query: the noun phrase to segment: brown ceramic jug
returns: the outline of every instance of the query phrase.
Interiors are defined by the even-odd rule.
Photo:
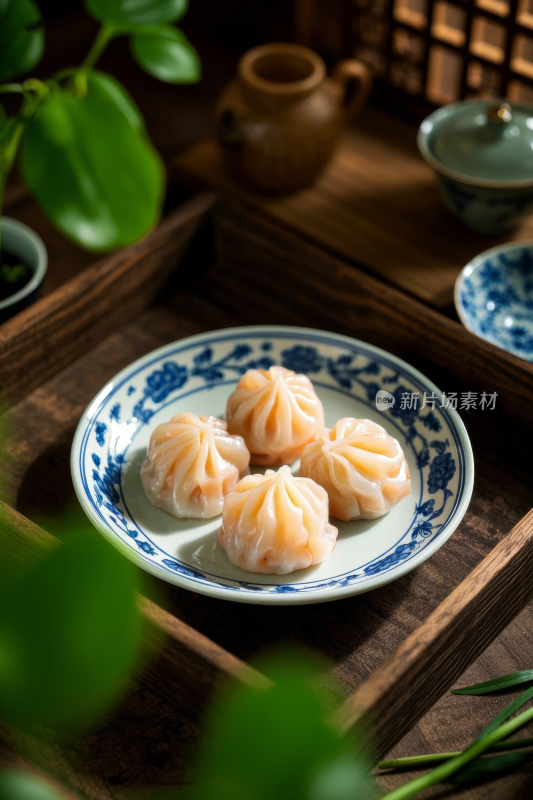
[[[357,60],[341,60],[333,69],[331,78],[327,77],[324,63],[320,56],[308,48],[294,44],[275,43],[256,47],[244,55],[238,64],[238,76],[225,89],[219,99],[216,110],[217,136],[227,153],[229,165],[234,177],[278,193],[293,191],[310,184],[323,169],[332,155],[337,137],[346,119],[356,114],[364,104],[371,87],[371,76],[365,65]]]

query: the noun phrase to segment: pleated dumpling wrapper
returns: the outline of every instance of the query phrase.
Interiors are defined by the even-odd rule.
[[[279,366],[273,366],[268,370],[249,369],[240,379],[236,389],[230,396],[227,404],[226,417],[229,432],[243,437],[251,454],[251,463],[266,466],[292,463],[300,454],[305,445],[319,436],[325,424],[324,409],[308,377]]]
[[[328,521],[328,499],[326,491],[312,480],[292,476],[289,466],[283,466],[277,471],[267,470],[264,475],[256,474],[243,478],[225,500],[222,525],[219,532],[220,543],[234,564],[249,572],[282,575],[319,563],[327,558],[335,549],[338,530]]]
[[[151,436],[146,459],[141,468],[141,477],[144,488],[151,503],[180,518],[210,518],[221,514],[225,496],[234,489],[241,477],[248,472],[250,455],[242,437],[228,434],[226,422],[211,416],[198,417],[195,413],[187,412],[175,415],[171,420],[156,427]]]
[[[383,427],[367,419],[348,418],[340,419],[332,429],[324,431],[321,440],[309,444],[302,453],[300,475],[311,478],[326,489],[329,497],[330,515],[342,520],[373,519],[383,515],[410,493],[411,487],[409,466],[399,442],[387,433]]]

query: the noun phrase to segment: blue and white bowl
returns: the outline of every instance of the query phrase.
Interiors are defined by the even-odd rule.
[[[528,361],[533,362],[533,240],[508,243],[495,247],[480,254],[464,267],[455,284],[455,304],[459,317],[467,329],[493,344]]]
[[[72,446],[71,468],[74,485],[82,507],[98,529],[129,558],[160,578],[192,591],[218,598],[249,603],[288,604],[330,601],[370,590],[395,580],[425,561],[447,541],[465,514],[472,493],[474,470],[472,452],[465,428],[453,407],[404,407],[401,395],[415,393],[440,396],[438,389],[414,368],[384,351],[348,337],[302,328],[260,326],[214,331],[164,346],[127,367],[102,389],[81,418]],[[323,563],[285,576],[250,574],[232,564],[218,540],[221,517],[205,520],[179,520],[148,502],[140,480],[140,471],[152,429],[183,410],[223,417],[228,397],[248,368],[267,368],[275,363],[309,375],[323,404],[328,428],[343,416],[366,417],[379,423],[402,444],[410,468],[413,492],[379,520],[333,521],[340,531],[334,553]]]

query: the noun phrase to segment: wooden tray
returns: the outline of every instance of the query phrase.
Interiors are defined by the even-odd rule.
[[[427,373],[445,391],[498,392],[495,417],[502,418],[512,416],[531,429],[533,422],[528,398],[533,397],[533,365],[481,339],[465,329],[462,325],[352,266],[333,258],[298,236],[273,223],[262,214],[251,213],[240,206],[224,206],[217,218],[217,248],[219,269],[210,276],[210,288],[213,299],[243,315],[248,322],[281,323],[282,319],[296,325],[305,325],[343,332],[380,346],[406,359]]]
[[[237,185],[228,175],[220,148],[214,140],[207,140],[180,154],[174,161],[175,174],[195,185],[211,187],[229,200],[238,200],[259,211],[268,219],[277,222],[353,264],[360,266],[414,297],[437,308],[444,308],[452,305],[454,283],[460,271],[475,255],[507,239],[533,239],[533,216],[517,231],[504,239],[470,232],[445,208],[438,190],[436,176],[419,154],[416,143],[417,126],[395,119],[377,109],[369,108],[364,111],[343,137],[332,161],[315,185],[303,191],[280,197],[270,197]]]
[[[138,677],[119,711],[100,731],[77,744],[74,755],[52,739],[43,751],[18,734],[14,744],[41,768],[91,797],[127,797],[161,779],[164,761],[164,785],[181,782],[185,774],[180,755],[201,730],[204,701],[217,675],[253,682],[261,680],[243,662],[263,647],[291,639],[325,655],[338,681],[339,705],[335,719],[347,730],[362,715],[373,723],[380,754],[389,750],[517,613],[533,590],[533,575],[529,566],[533,544],[533,492],[525,466],[515,449],[527,413],[521,410],[532,376],[517,359],[504,360],[499,350],[477,340],[449,319],[269,221],[240,208],[223,206],[216,211],[216,265],[209,255],[207,228],[181,265],[180,278],[194,279],[190,289],[171,298],[165,289],[154,304],[153,270],[142,268],[152,261],[149,242],[100,262],[63,287],[63,298],[47,299],[4,326],[0,375],[17,401],[7,413],[12,432],[8,446],[15,511],[7,508],[1,539],[1,558],[26,559],[55,542],[30,521],[40,515],[52,517],[73,495],[68,464],[72,437],[82,411],[105,382],[131,361],[165,343],[205,330],[247,323],[303,324],[351,334],[377,343],[417,363],[444,389],[461,391],[475,379],[488,391],[501,390],[494,415],[464,415],[476,456],[476,484],[470,509],[456,533],[434,557],[409,575],[375,592],[320,606],[258,607],[213,600],[149,579],[141,606],[150,623],[145,637],[152,642],[155,626],[167,633],[167,644],[157,663],[138,666]],[[189,232],[198,228],[214,200],[204,195],[172,217],[154,234],[153,249],[166,276],[171,268],[167,259],[185,250],[184,222]],[[127,292],[119,276],[130,272],[138,277]],[[12,355],[27,359],[19,370]]]
[[[11,402],[37,386],[131,319],[152,302],[181,259],[190,241],[215,201],[212,195],[203,193],[167,216],[154,233],[138,244],[119,251],[85,268],[22,312],[0,326],[0,400]],[[78,250],[66,242],[66,252],[72,256]],[[55,237],[60,236],[48,224],[45,229]]]

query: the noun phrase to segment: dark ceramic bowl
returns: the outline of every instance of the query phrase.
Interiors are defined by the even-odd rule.
[[[2,246],[10,253],[17,256],[32,270],[33,274],[29,282],[16,293],[0,301],[0,323],[4,322],[35,301],[38,295],[47,270],[48,257],[46,248],[41,238],[28,226],[18,221],[8,217],[2,217],[0,221]]]

